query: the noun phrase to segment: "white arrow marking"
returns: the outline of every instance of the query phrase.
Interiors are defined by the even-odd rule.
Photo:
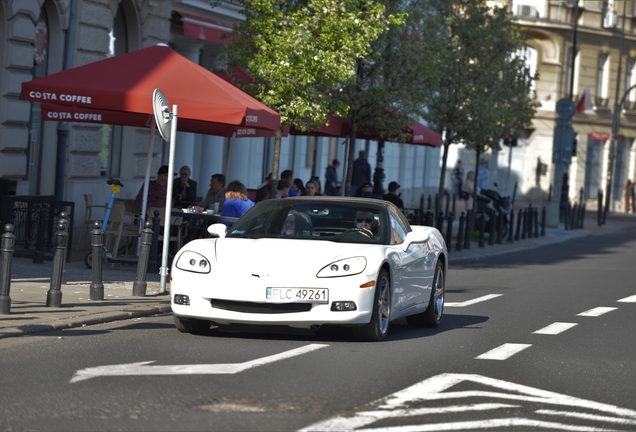
[[[536,334],[555,335],[574,327],[578,323],[570,323],[556,322],[532,333]]]
[[[462,302],[447,302],[443,305],[446,307],[464,307],[472,305],[477,303],[486,301],[503,295],[501,294],[489,294],[491,295],[487,295],[470,300],[469,300]]]
[[[170,365],[146,366],[155,361],[149,361],[125,364],[100,366],[86,369],[78,370],[70,381],[70,384],[100,376],[154,375],[181,375],[204,374],[234,374],[242,372],[248,369],[300,355],[329,346],[325,344],[313,344],[294,349],[270,356],[242,363],[227,364],[179,365]]]
[[[407,425],[405,418],[400,422],[402,426],[390,427],[385,421],[375,428],[369,425],[382,420],[392,418],[396,412],[409,413],[429,401],[486,398],[519,402],[527,402],[535,413],[546,415],[561,415],[589,420],[631,425],[636,422],[636,411],[598,402],[578,398],[474,374],[449,374],[435,376],[368,404],[374,411],[366,410],[347,416],[336,416],[305,427],[300,431],[332,431],[353,430],[410,432],[411,431],[462,430],[491,429],[499,427],[513,427],[579,431],[606,430],[602,427],[579,426],[565,423],[556,423],[526,418],[512,417],[459,422],[436,423],[418,417],[418,425]],[[505,409],[508,414],[511,408],[508,404],[473,404],[467,403],[468,410],[472,407],[485,412],[500,408]],[[465,391],[451,391],[451,387],[468,383],[492,388],[492,391],[471,390]],[[562,406],[586,411],[579,414],[572,411],[536,410],[537,404]],[[429,414],[439,416],[440,411],[433,407]],[[460,406],[453,406],[449,412],[461,412]],[[429,412],[420,411],[418,415],[425,415]],[[588,411],[596,411],[600,414],[593,414]],[[439,407],[439,403],[435,403],[434,407]]]
[[[483,354],[475,358],[477,359],[494,360],[505,360],[525,349],[531,346],[531,344],[520,344],[506,343]]]
[[[634,295],[618,300],[618,302],[632,303],[636,303],[636,295]]]
[[[578,314],[578,316],[582,316],[597,317],[617,309],[616,307],[598,307]]]

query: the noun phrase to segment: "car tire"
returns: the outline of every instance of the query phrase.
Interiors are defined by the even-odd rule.
[[[441,321],[443,313],[445,294],[445,276],[442,263],[438,261],[436,267],[428,306],[426,310],[419,314],[409,316],[405,317],[408,324],[413,327],[427,327],[434,328],[438,327]]]
[[[383,267],[380,271],[376,287],[374,298],[372,315],[369,323],[359,327],[352,327],[353,334],[357,339],[367,341],[381,341],[385,339],[388,333],[391,310],[391,282],[387,271]]]
[[[210,322],[208,321],[193,319],[183,319],[173,316],[175,326],[179,331],[183,333],[187,333],[199,335],[206,333],[210,328]]]

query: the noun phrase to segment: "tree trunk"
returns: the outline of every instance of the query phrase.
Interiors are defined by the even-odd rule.
[[[350,196],[353,163],[354,159],[354,146],[356,138],[356,125],[352,123],[351,129],[350,136],[346,143],[347,149],[347,167],[345,180],[344,184],[345,188],[344,196]]]
[[[441,208],[442,199],[444,190],[445,182],[445,177],[446,169],[449,147],[451,143],[451,133],[449,130],[445,130],[445,138],[443,144],[444,148],[443,153],[441,168],[439,186],[437,196],[435,203],[435,217],[437,217]]]
[[[276,131],[274,149],[272,168],[272,177],[270,193],[270,198],[275,198],[277,193],[278,179],[279,163],[281,148],[282,130],[283,126],[282,124],[280,129]]]
[[[478,188],[478,173],[480,162],[480,157],[482,153],[479,146],[476,150],[475,148],[476,156],[474,172],[474,181],[472,194],[473,200],[473,206],[471,214],[471,220],[470,222],[472,227],[475,227],[475,222],[477,206],[477,201],[476,197]]]

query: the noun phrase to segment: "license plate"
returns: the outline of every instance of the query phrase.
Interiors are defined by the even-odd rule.
[[[328,289],[294,288],[290,288],[266,287],[266,302],[279,303],[328,303]]]

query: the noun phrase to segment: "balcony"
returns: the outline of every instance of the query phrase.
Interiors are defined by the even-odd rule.
[[[594,109],[607,109],[609,104],[609,98],[595,97],[594,102]]]
[[[632,114],[636,114],[636,100],[625,100],[622,108],[624,112],[628,112]]]

